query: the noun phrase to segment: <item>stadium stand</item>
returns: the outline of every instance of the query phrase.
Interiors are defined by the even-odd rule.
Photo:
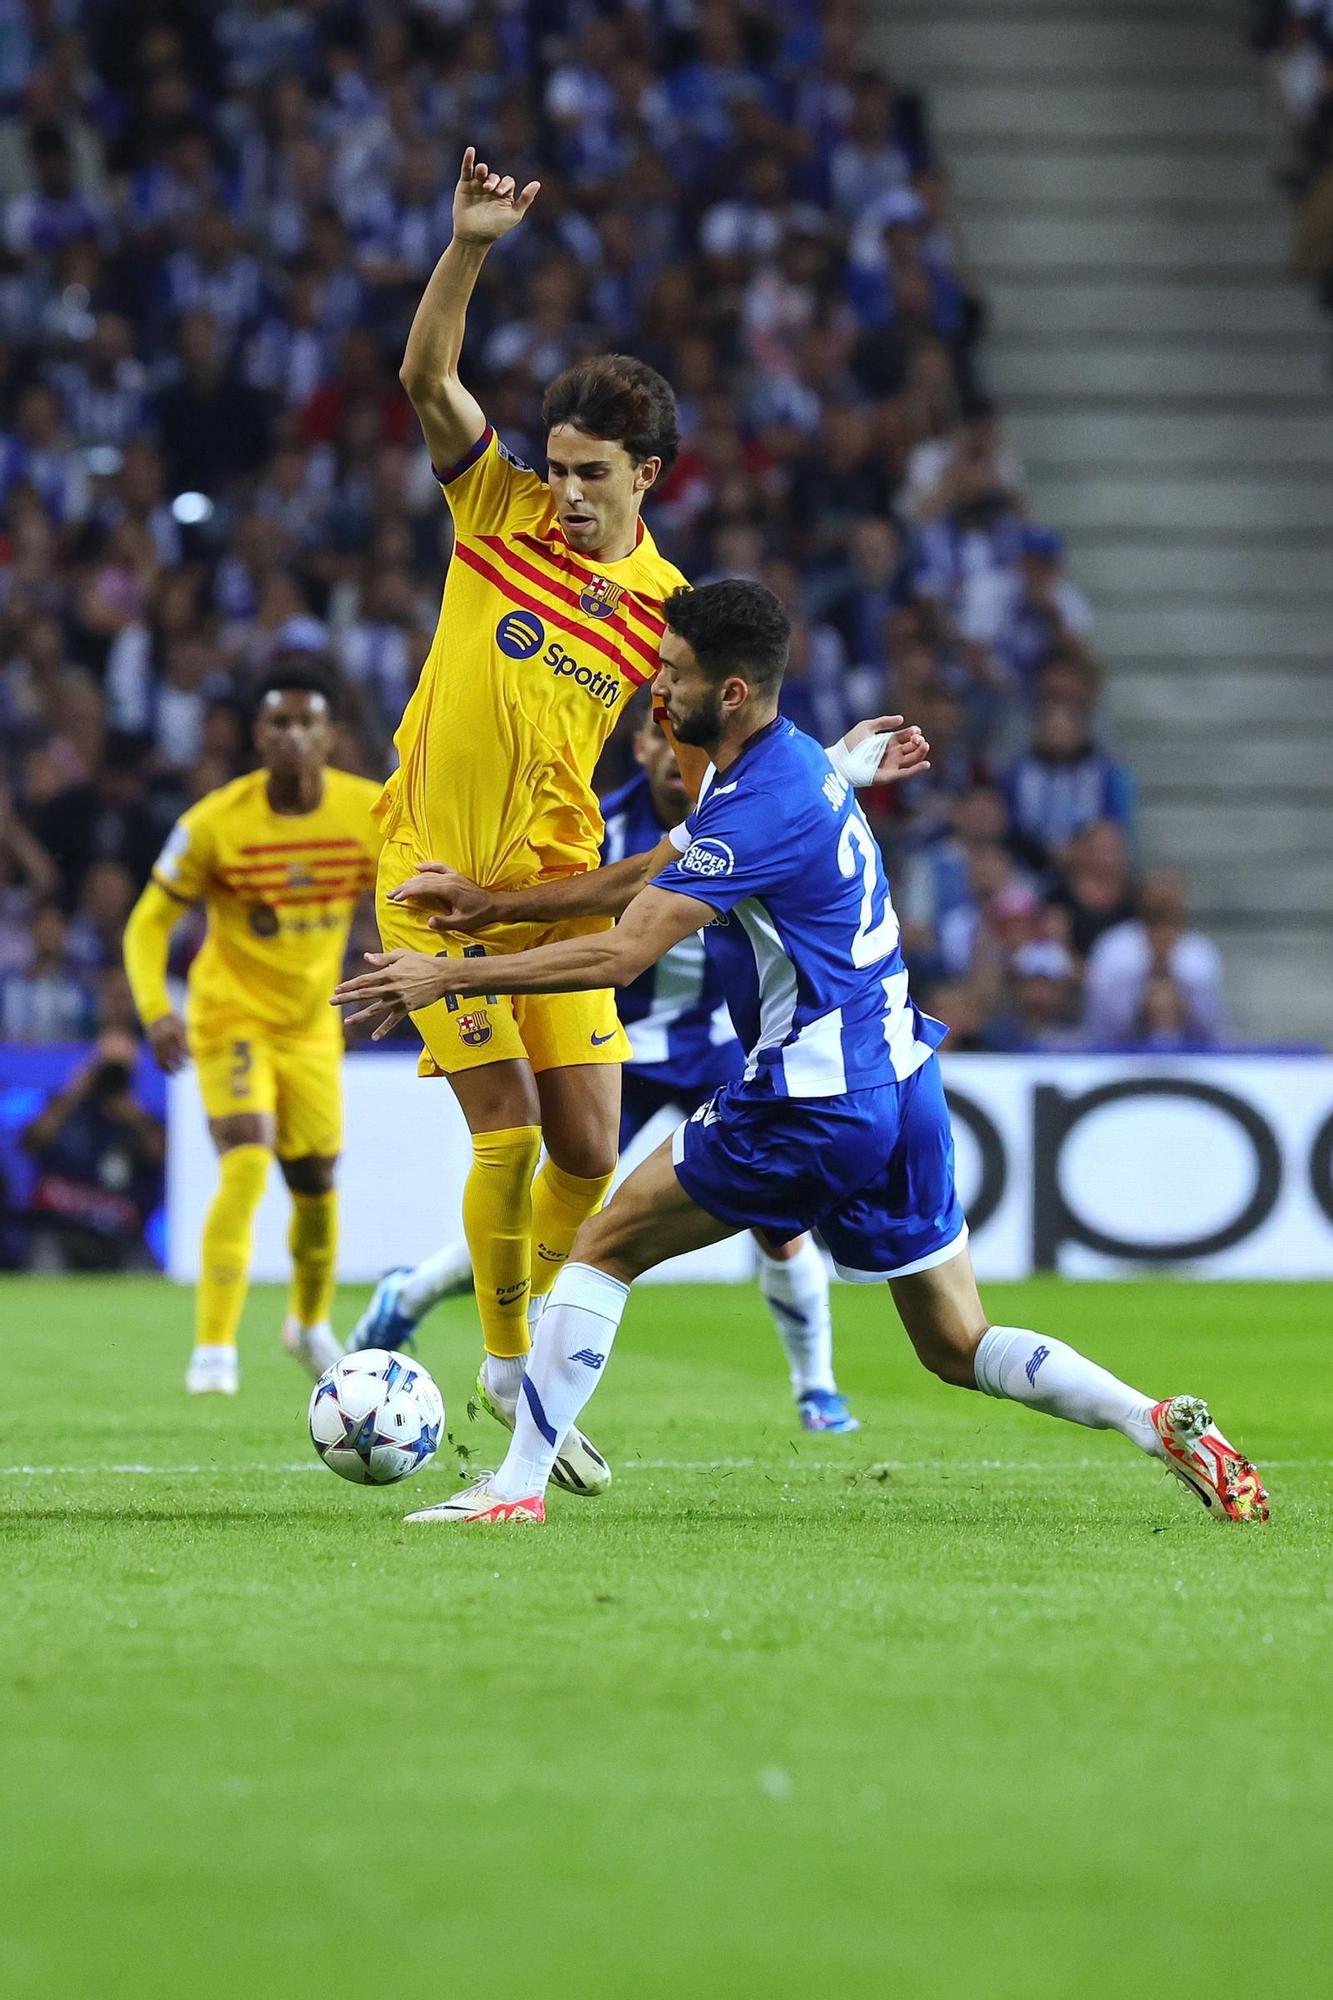
[[[1130,1047],[1212,1043],[1224,1032],[1214,959],[1188,927],[1176,881],[1136,882],[1133,785],[1105,738],[1094,627],[1055,523],[1036,519],[984,370],[987,307],[962,258],[925,100],[873,61],[858,0],[720,0],[626,7],[520,0],[482,14],[461,0],[400,0],[394,5],[247,0],[221,7],[53,3],[0,9],[0,142],[3,568],[0,577],[0,996],[6,1036],[43,1040],[123,1023],[118,925],[175,813],[244,766],[247,691],[283,651],[331,662],[348,696],[338,761],[376,776],[434,625],[449,528],[396,373],[412,306],[448,234],[452,184],[465,142],[544,183],[534,214],[487,264],[470,323],[466,369],[510,446],[541,463],[536,401],[543,381],[580,353],[613,346],[643,354],[677,385],[686,442],[652,512],[662,547],[693,577],[753,573],[779,590],[797,620],[788,712],[828,740],[859,714],[897,708],[923,724],[935,747],[930,777],[868,804],[896,877],[918,980],[963,1047],[1068,1047],[1095,1033]],[[1083,975],[1118,932],[1119,973],[1139,984],[1107,1014]]]

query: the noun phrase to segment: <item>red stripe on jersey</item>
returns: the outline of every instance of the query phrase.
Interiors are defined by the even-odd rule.
[[[565,551],[566,545],[561,544],[559,549],[535,536],[519,533],[513,538],[552,563],[567,568],[587,583],[597,580],[599,572],[586,568]],[[620,603],[623,608],[638,619],[654,637],[659,637],[665,629],[665,623],[657,613],[662,601],[637,595],[622,586],[623,593]]]
[[[221,872],[238,879],[286,879],[294,866],[314,872],[335,873],[341,876],[358,865],[355,858],[346,854],[311,856],[308,860],[274,861],[234,864]]]
[[[315,892],[354,897],[370,886],[372,877],[317,878],[298,884],[289,884],[285,878],[280,881],[254,881],[236,882],[223,877],[221,885],[238,897],[249,900],[278,900],[288,893]]]
[[[458,541],[453,554],[503,594],[516,600],[526,608],[549,619],[563,630],[593,646],[636,686],[646,685],[651,676],[641,673],[622,659],[613,646],[599,634],[592,632],[545,599],[539,598],[520,587],[511,575],[502,575],[467,542]]]
[[[581,608],[579,594],[568,585],[535,568],[498,537],[480,536],[479,540],[501,561],[527,578],[537,587],[551,592],[576,608]],[[601,621],[602,625],[617,632],[621,639],[638,653],[655,674],[659,665],[658,655],[635,634],[629,631],[621,619],[613,614],[608,620]]]
[[[241,846],[239,852],[247,854],[258,854],[279,852],[312,851],[319,849],[353,849],[362,851],[360,842],[351,838],[312,839],[261,844],[246,844]]]
[[[315,904],[344,903],[354,900],[357,891],[353,889],[340,892],[332,891],[295,891],[284,894],[275,894],[266,899],[273,907],[280,908],[296,904]]]

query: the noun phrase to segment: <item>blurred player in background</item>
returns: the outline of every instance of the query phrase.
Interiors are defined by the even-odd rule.
[[[372,884],[381,840],[371,814],[380,788],[368,780],[327,767],[333,720],[331,691],[314,670],[292,667],[274,672],[259,692],[253,736],[262,767],[205,796],[179,819],[125,928],[125,962],[137,1009],[160,1067],[174,1074],[192,1057],[220,1166],[218,1186],[204,1225],[196,1306],[196,1342],[185,1380],[191,1393],[234,1393],[239,1383],[235,1335],[247,1291],[253,1223],[275,1152],[292,1198],[289,1242],[294,1272],[282,1338],[316,1376],[340,1351],[329,1324],[337,1244],[335,1169],[341,1147],[343,1034],[327,1003],[339,973],[356,901]],[[174,1013],[166,982],[170,935],[186,908],[202,900],[208,915],[205,940],[189,971],[186,1020]]]
[[[617,1010],[632,1047],[622,1077],[620,1152],[663,1110],[687,1118],[721,1085],[741,1076],[746,1060],[727,1011],[715,956],[707,949],[707,931],[689,936],[616,997]],[[860,1429],[834,1378],[829,1278],[823,1257],[808,1233],[779,1244],[756,1231],[760,1287],[786,1354],[800,1421],[807,1431],[853,1432]],[[691,803],[672,744],[652,721],[647,694],[635,698],[639,713],[633,739],[638,775],[601,801],[606,830],[601,852],[604,866],[652,851],[687,815]],[[349,1347],[400,1346],[434,1304],[472,1284],[467,1244],[451,1244],[416,1267],[386,1273],[349,1341]],[[879,782],[928,770],[928,747],[918,730],[897,730]],[[456,885],[453,908],[460,927],[473,928],[463,903],[470,885]],[[502,914],[502,897],[483,910],[492,919]],[[881,718],[876,728],[895,727],[902,718]]]
[[[608,982],[623,990],[700,927],[715,926],[729,1008],[750,1050],[742,1078],[723,1086],[630,1176],[607,1211],[586,1224],[544,1316],[511,1447],[501,1471],[409,1519],[436,1523],[541,1522],[553,1451],[601,1379],[634,1279],[668,1259],[750,1227],[784,1241],[817,1226],[843,1276],[857,1283],[885,1283],[920,1360],[943,1380],[1095,1428],[1112,1428],[1174,1472],[1216,1517],[1265,1521],[1269,1501],[1255,1467],[1219,1433],[1201,1399],[1180,1395],[1156,1403],[1053,1336],[988,1322],[975,1284],[955,1182],[951,1127],[936,1052],[947,1031],[912,1002],[895,914],[877,845],[852,793],[814,743],[777,713],[790,627],[775,596],[758,584],[733,579],[671,596],[655,692],[665,703],[677,737],[704,747],[712,759],[698,805],[666,841],[662,867],[636,896],[630,862],[602,871],[608,911],[628,906],[611,936],[561,942],[483,969],[409,952],[380,955],[335,995],[389,1029],[408,1007],[450,992],[466,996],[492,978],[526,992]]]

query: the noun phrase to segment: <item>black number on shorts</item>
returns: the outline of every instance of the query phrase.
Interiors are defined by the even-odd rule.
[[[446,1011],[452,1014],[458,1012],[462,1003],[461,997],[455,994],[448,994],[443,997]],[[486,957],[485,947],[477,945],[462,948],[462,957]],[[489,993],[484,996],[485,1002],[492,1005],[497,1004],[497,995]],[[436,953],[437,957],[446,957],[451,955],[447,950]]]
[[[237,1039],[231,1045],[230,1089],[234,1098],[243,1098],[249,1094],[253,1059],[252,1046],[249,1041]]]
[[[483,957],[487,956],[486,948],[478,944],[463,948],[463,956],[471,958]],[[487,993],[484,997],[486,1003],[493,1005],[497,1004],[498,996],[492,993]]]

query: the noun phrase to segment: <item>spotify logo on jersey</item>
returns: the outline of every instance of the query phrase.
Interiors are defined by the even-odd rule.
[[[519,660],[531,659],[545,642],[545,629],[541,620],[533,614],[523,611],[510,611],[497,624],[495,637],[498,648],[508,657]]]

